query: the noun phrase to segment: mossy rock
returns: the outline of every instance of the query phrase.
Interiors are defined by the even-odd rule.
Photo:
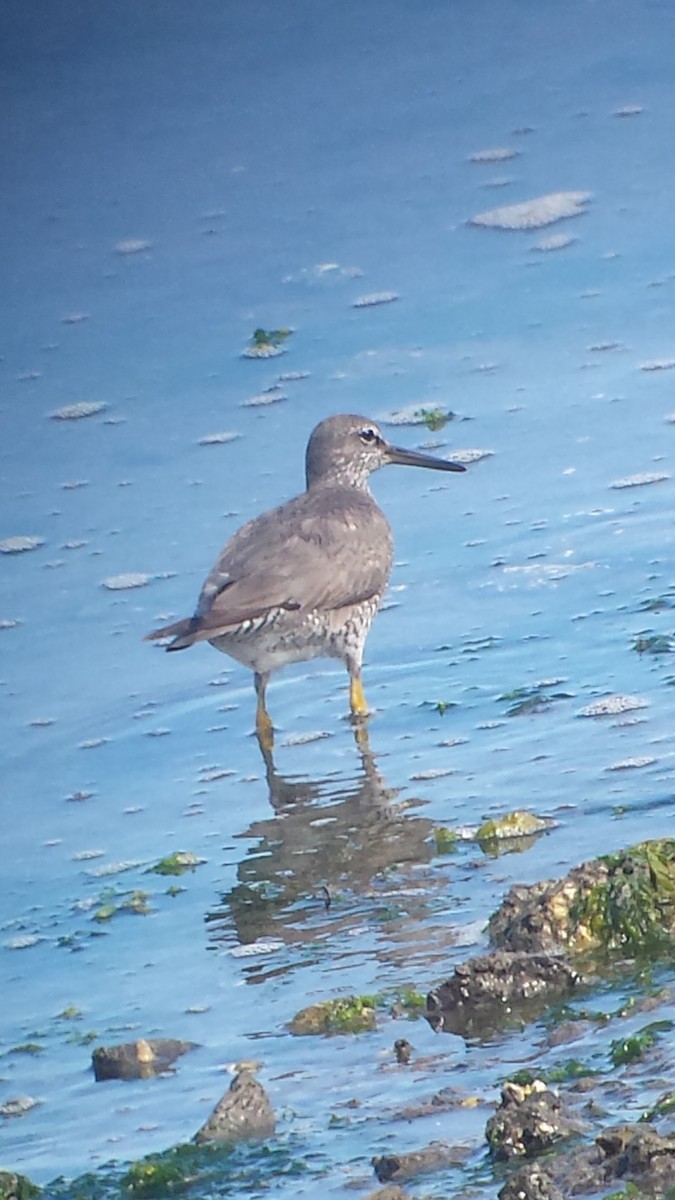
[[[526,810],[515,810],[501,816],[484,822],[479,828],[476,835],[478,842],[488,842],[498,840],[507,840],[512,838],[527,837],[543,832],[551,828],[553,824],[551,820],[538,817]]]
[[[40,1194],[41,1189],[34,1184],[26,1176],[7,1171],[0,1171],[0,1200],[30,1200]]]
[[[575,868],[563,879],[511,888],[500,907],[489,922],[491,944],[510,951],[557,952],[564,950],[576,954],[630,955],[641,960],[658,958],[672,951],[675,938],[675,839],[661,839],[640,843],[624,851],[600,857]]]
[[[351,996],[338,999],[323,1001],[300,1010],[291,1021],[289,1026],[290,1032],[297,1036],[348,1033],[362,1033],[376,1028],[376,998],[372,996]]]

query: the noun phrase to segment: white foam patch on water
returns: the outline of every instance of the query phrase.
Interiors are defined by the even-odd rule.
[[[508,230],[528,230],[540,228],[567,218],[583,215],[587,210],[587,206],[593,194],[584,190],[551,193],[526,201],[489,210],[476,215],[470,220],[471,225]]]

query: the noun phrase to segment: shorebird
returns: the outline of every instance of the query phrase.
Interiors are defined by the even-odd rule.
[[[265,704],[270,673],[288,664],[324,656],[344,662],[350,678],[350,707],[353,718],[364,718],[369,712],[362,684],[362,660],[367,635],[384,593],[392,565],[393,545],[390,524],[370,493],[368,484],[371,473],[389,463],[456,472],[464,471],[462,464],[390,445],[375,422],[355,414],[340,414],[321,421],[311,434],[306,451],[306,492],[244,524],[226,543],[203,586],[194,615],[150,632],[146,640],[171,639],[166,650],[178,651],[204,640],[252,670],[257,699],[256,728],[261,747],[271,749],[274,729]]]

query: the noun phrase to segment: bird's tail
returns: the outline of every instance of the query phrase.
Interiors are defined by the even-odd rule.
[[[144,640],[150,641],[155,640],[173,639],[166,648],[168,652],[188,648],[196,642],[199,629],[199,622],[197,618],[191,617],[157,629],[145,635]]]

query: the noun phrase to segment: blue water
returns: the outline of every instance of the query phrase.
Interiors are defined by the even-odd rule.
[[[605,850],[673,832],[673,672],[669,656],[637,655],[636,636],[675,632],[672,610],[640,612],[640,605],[673,589],[673,370],[641,367],[674,359],[672,178],[674,13],[668,2],[513,0],[309,3],[32,3],[6,0],[0,13],[3,295],[0,539],[32,535],[45,545],[0,559],[0,684],[4,762],[0,1101],[27,1094],[40,1102],[26,1117],[0,1124],[0,1163],[44,1181],[188,1140],[227,1085],[223,1064],[256,1056],[286,1136],[300,1134],[327,1165],[323,1191],[370,1178],[369,1158],[383,1146],[416,1146],[438,1135],[480,1146],[487,1109],[461,1111],[449,1128],[364,1122],[329,1131],[330,1113],[355,1095],[371,1115],[430,1093],[462,1062],[461,1086],[486,1093],[536,1042],[472,1050],[417,1023],[409,1036],[420,1056],[433,1056],[435,1079],[388,1070],[397,1022],[357,1042],[292,1040],[284,1025],[307,1001],[407,982],[425,991],[482,942],[479,930],[510,882],[545,879]],[[406,407],[451,409],[458,416],[442,430],[386,426],[399,443],[492,451],[459,478],[389,470],[372,485],[395,530],[396,564],[389,601],[369,639],[365,677],[373,761],[362,762],[349,730],[345,673],[329,662],[300,665],[273,681],[268,701],[277,728],[276,777],[268,782],[252,733],[254,698],[248,673],[207,647],[168,657],[140,639],[161,620],[188,614],[219,546],[241,522],[302,488],[304,443],[315,422],[336,410],[384,418]],[[436,858],[431,831],[524,807],[557,820],[556,830],[525,853],[491,861],[467,841],[453,859]],[[92,1044],[155,1034],[200,1042],[168,1080],[96,1085],[89,1068]],[[593,193],[586,214],[530,233],[471,227],[474,214],[560,190]],[[568,696],[537,716],[507,717],[507,692],[548,680]],[[91,915],[107,891],[148,890],[153,913],[96,924]],[[173,898],[147,867],[172,850],[190,850],[205,860]],[[283,356],[257,362],[240,357],[256,327],[294,329]],[[622,718],[580,718],[580,709],[610,692],[638,696],[647,706]],[[80,421],[52,420],[54,411],[88,400],[108,407]],[[108,591],[102,582],[133,571],[148,576],[146,587]],[[519,152],[506,162],[474,163],[471,154],[504,146]],[[245,884],[274,894],[268,906],[238,905]],[[244,407],[287,374],[279,404]],[[668,476],[655,484],[616,489],[611,484],[643,472]],[[562,231],[576,239],[562,250],[535,250],[543,238]],[[354,309],[359,296],[396,291],[395,303]],[[228,444],[202,445],[200,439],[226,431],[240,435]],[[323,883],[339,898],[327,915],[319,897]],[[43,1046],[37,1057],[11,1051],[28,1040]],[[87,872],[117,863],[129,868],[100,878]]]

